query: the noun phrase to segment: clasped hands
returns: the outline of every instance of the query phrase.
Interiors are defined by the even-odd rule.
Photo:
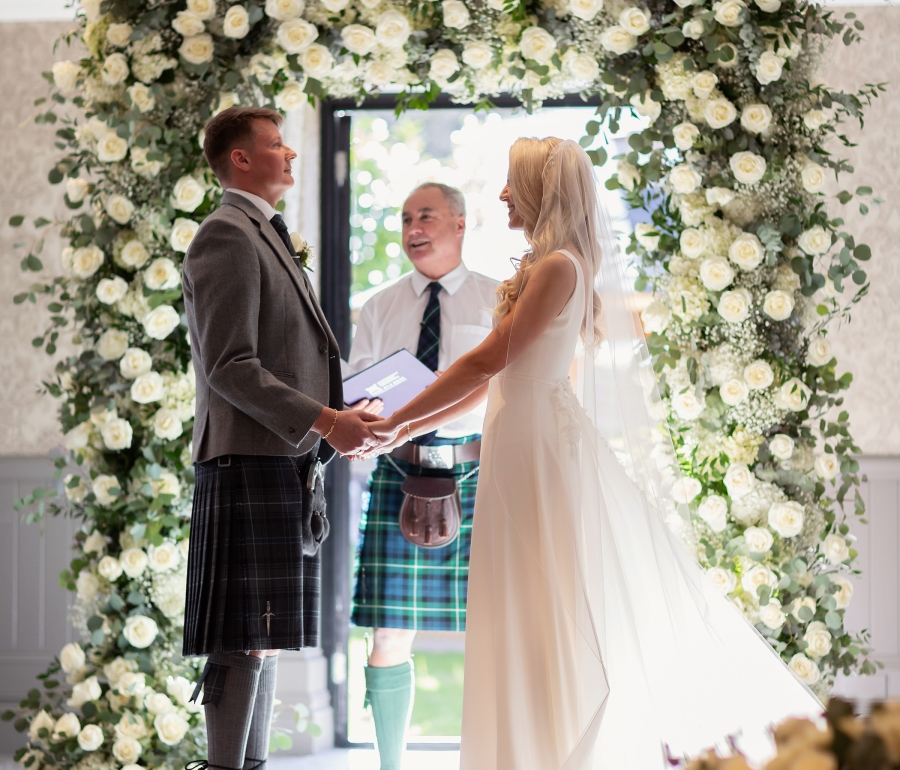
[[[385,453],[408,440],[406,426],[395,423],[390,418],[382,419],[378,416],[383,409],[383,403],[380,399],[368,400],[364,399],[351,405],[350,410],[338,413],[335,419],[335,429],[328,438],[329,443],[343,456],[353,459],[364,459]]]

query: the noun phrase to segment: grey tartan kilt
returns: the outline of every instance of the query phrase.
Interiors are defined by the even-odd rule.
[[[183,648],[184,656],[207,655],[211,653],[274,649],[296,649],[318,645],[321,585],[320,553],[311,558],[301,554],[301,482],[290,457],[231,455],[231,466],[221,467],[216,459],[195,466],[196,475],[189,549]],[[300,467],[313,452],[294,459]]]

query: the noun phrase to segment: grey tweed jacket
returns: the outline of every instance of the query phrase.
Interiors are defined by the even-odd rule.
[[[197,383],[196,413],[193,430],[193,461],[200,462],[226,454],[283,456],[303,454],[312,448],[319,436],[310,430],[325,404],[339,410],[343,403],[339,349],[304,271],[299,269],[272,225],[258,208],[240,195],[225,191],[221,207],[204,220],[186,252],[183,271],[185,305]]]

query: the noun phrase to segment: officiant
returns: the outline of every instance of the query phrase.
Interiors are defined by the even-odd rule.
[[[456,406],[411,427],[398,446],[380,457],[370,480],[370,502],[362,517],[352,620],[358,626],[374,628],[374,642],[366,670],[367,700],[372,709],[382,770],[399,769],[415,689],[410,649],[417,630],[464,632],[465,628],[468,566],[483,417],[486,386]],[[461,191],[440,183],[424,183],[410,193],[402,209],[402,245],[415,269],[369,300],[361,311],[349,359],[349,373],[356,373],[404,347],[433,371],[440,372],[483,341],[491,330],[497,281],[467,269],[461,258],[466,225],[465,204]],[[448,479],[455,483],[460,509],[458,535],[445,533],[450,542],[441,545],[444,523],[434,529],[434,542],[424,543],[426,525],[400,528],[399,518],[410,479],[428,488],[430,479]]]

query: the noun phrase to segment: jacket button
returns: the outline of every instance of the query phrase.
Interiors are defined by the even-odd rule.
[[[291,436],[292,435],[295,433],[295,429],[290,427],[288,428],[288,432]]]
[[[319,347],[319,351],[322,353],[326,353],[328,351],[328,347],[327,343],[322,343]]]

